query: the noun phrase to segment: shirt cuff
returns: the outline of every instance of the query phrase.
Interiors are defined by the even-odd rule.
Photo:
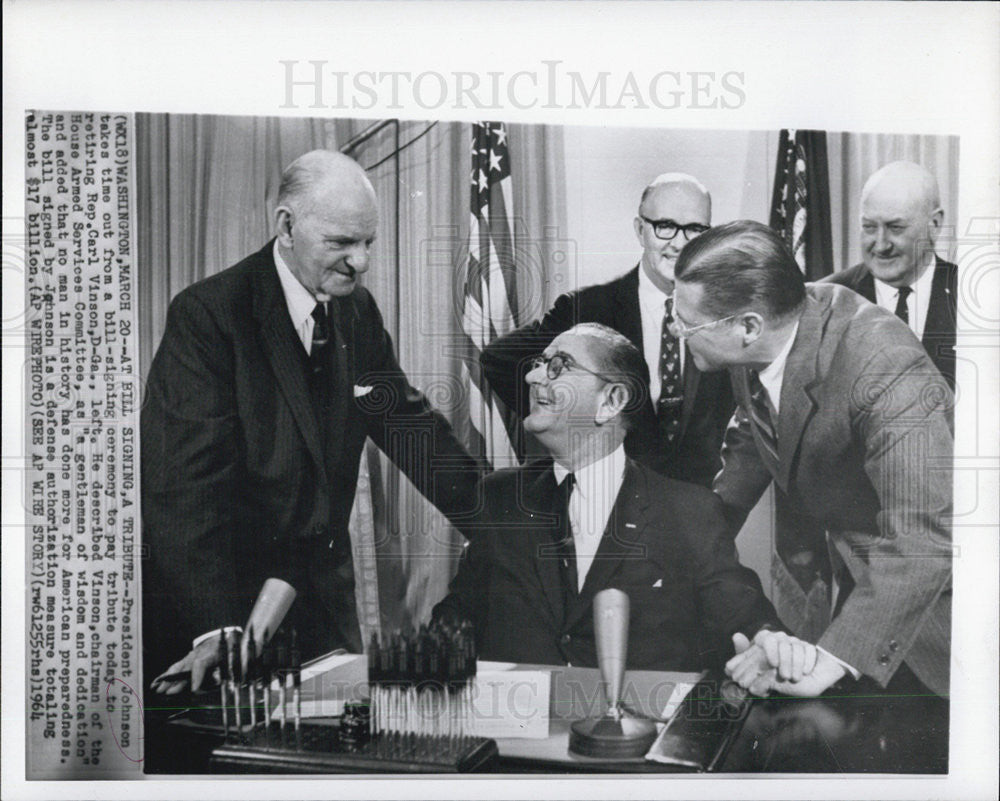
[[[819,646],[816,646],[818,650],[830,657],[848,672],[855,680],[859,680],[863,674],[852,666],[837,657],[825,649]]]
[[[242,635],[243,629],[239,626],[226,626],[226,627],[203,633],[194,639],[192,643],[192,649],[196,648],[202,643],[208,640],[213,639],[218,637],[220,633],[224,634],[227,639],[230,633],[235,631]]]

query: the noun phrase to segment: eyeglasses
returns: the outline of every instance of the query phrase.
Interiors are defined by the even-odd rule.
[[[535,358],[532,362],[532,369],[537,369],[544,366],[548,380],[555,380],[566,370],[579,369],[612,384],[613,379],[579,364],[570,355],[558,352],[549,357],[542,356]]]
[[[678,338],[688,338],[700,330],[731,320],[741,315],[743,312],[735,314],[722,318],[694,326],[688,326],[679,320],[675,308],[672,321],[669,324],[672,333]]]
[[[699,223],[681,224],[671,219],[653,220],[640,215],[641,219],[652,227],[655,237],[665,241],[672,241],[682,231],[686,242],[709,230],[710,226],[704,225]]]

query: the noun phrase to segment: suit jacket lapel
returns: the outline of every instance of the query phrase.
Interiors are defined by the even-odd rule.
[[[815,402],[810,393],[816,377],[818,353],[825,319],[822,307],[807,294],[806,307],[800,319],[794,343],[786,361],[783,376],[777,427],[779,462],[776,480],[783,491],[787,491],[791,465],[804,427],[816,407]]]
[[[254,301],[253,316],[258,320],[267,355],[278,384],[294,416],[309,451],[325,476],[325,467],[319,431],[309,398],[309,391],[301,368],[302,344],[292,326],[273,258],[273,241],[260,253],[263,257],[260,267],[254,274]]]
[[[950,285],[950,271],[947,264],[936,258],[935,269],[932,281],[931,295],[923,335],[923,344],[933,353],[943,347],[954,347],[956,299]]]
[[[622,485],[582,589],[575,601],[567,611],[565,622],[566,627],[572,626],[586,614],[592,614],[593,599],[597,592],[610,586],[611,580],[624,558],[641,556],[643,552],[637,543],[644,534],[648,524],[646,510],[649,503],[649,496],[644,479],[635,463],[630,458],[627,462]]]
[[[867,300],[872,303],[877,303],[876,296],[874,278],[870,271],[863,264],[859,277],[852,287],[857,292]]]
[[[638,346],[643,353],[645,345],[642,335],[641,315],[638,297],[638,266],[624,276],[616,283],[615,288],[613,319],[613,327]]]
[[[694,409],[701,374],[695,364],[685,341],[684,341],[685,355],[683,382],[684,390],[680,428],[675,441],[679,442],[685,435],[686,429]]]

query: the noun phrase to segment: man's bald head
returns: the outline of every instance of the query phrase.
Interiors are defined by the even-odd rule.
[[[933,262],[932,256],[943,218],[938,183],[934,176],[922,166],[909,161],[897,161],[884,166],[869,177],[862,190],[861,205],[861,242],[864,263],[876,278],[895,287],[911,286]]]
[[[643,191],[634,225],[636,236],[643,249],[641,265],[646,275],[660,290],[669,295],[673,290],[673,266],[681,250],[689,239],[696,237],[698,231],[707,229],[711,222],[711,197],[704,185],[694,177],[685,173],[663,173],[653,180]],[[658,227],[675,233],[664,238],[655,234]]]
[[[652,192],[660,187],[671,187],[674,192],[689,194],[693,197],[698,197],[699,201],[707,205],[707,213],[710,220],[711,208],[711,196],[706,187],[695,177],[685,173],[677,172],[668,172],[655,177],[645,188],[640,199],[640,209]]]
[[[317,204],[339,203],[343,199],[354,201],[369,201],[375,207],[375,192],[363,169],[353,159],[339,152],[327,150],[315,150],[304,154],[287,166],[282,174],[277,203],[279,207],[288,206],[302,214]]]
[[[279,253],[299,282],[318,299],[349,294],[354,290],[357,275],[369,268],[369,251],[377,230],[378,214],[375,192],[363,169],[352,159],[338,152],[315,150],[300,156],[283,171],[275,217]]]

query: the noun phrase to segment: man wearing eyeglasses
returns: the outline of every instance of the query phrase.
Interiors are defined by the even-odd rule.
[[[676,263],[675,326],[700,369],[730,369],[739,406],[725,435],[722,470],[713,487],[724,502],[734,531],[773,480],[797,514],[811,517],[827,535],[834,572],[833,619],[821,637],[815,669],[798,682],[772,685],[793,695],[817,695],[848,674],[864,676],[893,693],[948,695],[950,650],[952,433],[948,412],[953,399],[948,385],[906,323],[845,288],[826,284],[805,285],[794,259],[777,234],[759,222],[739,221],[711,230],[686,249]],[[769,668],[760,643],[756,643],[728,666],[741,683],[752,682]]]
[[[696,367],[678,339],[670,331],[674,263],[683,247],[710,227],[712,198],[696,178],[680,173],[667,173],[656,178],[643,192],[633,227],[643,252],[639,264],[628,273],[605,284],[588,287],[560,296],[543,318],[495,340],[482,352],[481,361],[490,385],[500,398],[523,417],[530,409],[525,377],[532,359],[542,352],[555,336],[580,322],[598,322],[623,333],[642,353],[651,377],[634,428],[626,440],[627,453],[673,478],[709,486],[720,465],[719,454],[723,434],[733,409],[732,392],[726,374],[706,375]]]
[[[584,323],[556,336],[527,374],[531,408],[524,425],[546,449],[548,456],[517,468],[501,470],[485,478],[481,531],[468,546],[449,594],[433,611],[438,619],[472,620],[476,627],[480,657],[525,663],[596,666],[592,603],[596,593],[611,586],[627,592],[631,605],[627,665],[631,669],[694,670],[721,664],[733,653],[733,642],[780,626],[755,573],[739,564],[718,497],[704,488],[670,479],[627,457],[622,443],[643,402],[649,375],[642,355],[623,335],[599,324]],[[799,679],[816,660],[815,648],[775,631],[772,637],[786,647],[782,667],[789,680]]]

